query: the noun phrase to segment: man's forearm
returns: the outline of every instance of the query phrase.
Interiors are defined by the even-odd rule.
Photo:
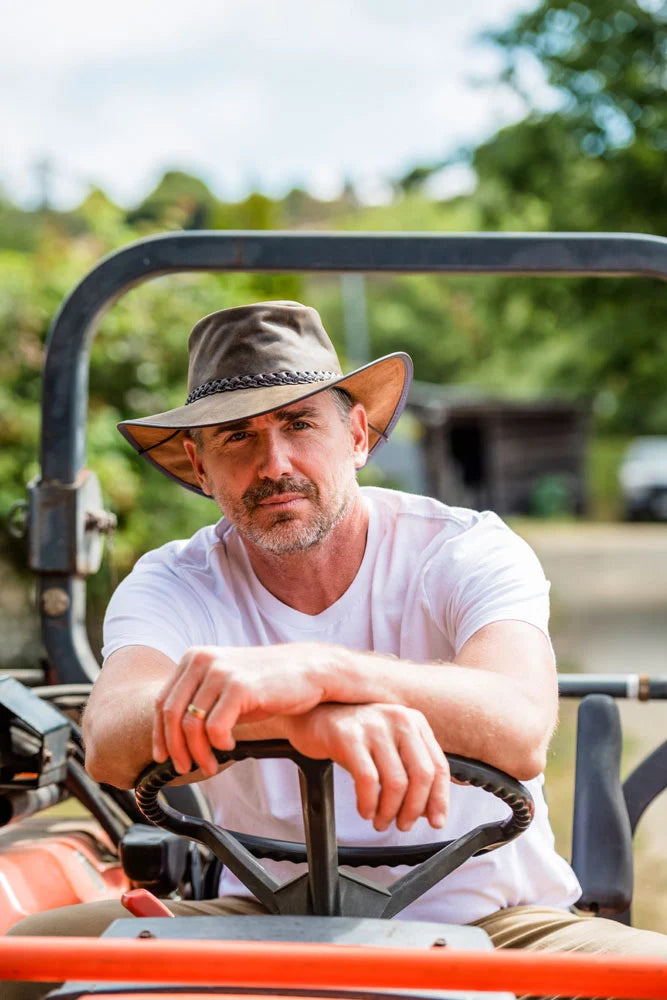
[[[289,738],[289,718],[302,716],[323,703],[402,705],[423,713],[443,750],[483,760],[527,781],[543,769],[548,742],[556,720],[557,686],[552,652],[544,633],[527,623],[508,621],[484,626],[466,642],[453,663],[417,663],[322,643],[299,643],[260,648],[191,647],[178,665],[148,647],[127,647],[110,657],[93,691],[84,728],[91,774],[99,780],[129,788],[145,764],[171,756],[180,774],[188,774],[194,761],[210,776],[218,769],[211,747],[230,748],[237,739]],[[204,715],[188,714],[188,704],[194,703]]]
[[[376,654],[359,653],[338,647],[331,647],[328,654],[336,662],[329,675],[326,700],[345,702],[349,701],[403,704],[421,711],[429,722],[438,741],[445,751],[480,759],[509,773],[522,781],[534,777],[544,769],[548,744],[555,722],[553,698],[533,697],[531,688],[520,680],[492,670],[452,663],[418,664]]]
[[[82,727],[86,756],[86,769],[95,780],[123,788],[133,788],[137,777],[152,760],[152,730],[155,701],[163,682],[158,681],[153,684],[144,685],[141,690],[111,692],[105,695],[103,707],[99,703],[101,699],[92,695],[83,717]]]

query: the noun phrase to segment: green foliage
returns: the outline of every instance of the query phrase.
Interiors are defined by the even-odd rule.
[[[155,189],[138,207],[128,214],[127,220],[130,225],[145,222],[153,223],[160,222],[163,228],[172,229],[204,229],[213,227],[212,221],[216,206],[216,199],[204,182],[197,178],[179,171],[168,171]]]
[[[444,165],[443,160],[435,163],[427,165],[419,165],[412,168],[398,180],[398,186],[401,191],[407,194],[422,189],[432,176],[438,173]]]
[[[667,150],[665,71],[667,51],[667,4],[662,0],[652,3],[640,3],[635,0],[543,0],[535,10],[519,17],[506,29],[488,36],[506,53],[505,78],[521,89],[520,55],[528,54],[540,63],[549,83],[562,94],[564,101],[561,117],[576,128],[571,135],[585,156],[613,158],[620,150],[644,144],[658,154]]]
[[[545,0],[532,12],[519,16],[508,28],[488,36],[506,55],[505,79],[522,91],[526,60],[537,61],[547,81],[563,99],[559,111],[545,116],[534,111],[526,120],[500,133],[476,151],[474,159],[480,178],[498,179],[521,201],[537,196],[549,204],[548,228],[644,230],[663,234],[667,221],[667,178],[664,155],[667,150],[667,95],[665,67],[667,63],[667,2],[639,3],[634,0]]]
[[[107,504],[120,518],[114,553],[115,572],[125,574],[140,552],[171,538],[185,536],[216,515],[212,505],[167,481],[135,456],[114,428],[122,417],[162,410],[182,403],[186,393],[188,331],[201,316],[218,309],[253,300],[302,297],[302,283],[296,275],[182,276],[158,279],[140,286],[121,299],[104,317],[91,350],[89,419],[87,428],[88,462],[100,477]],[[103,255],[149,232],[171,227],[176,217],[172,204],[150,197],[145,201],[155,209],[152,221],[146,212],[133,222],[100,191],[93,191],[76,211],[68,213],[24,213],[12,208],[11,218],[24,222],[11,228],[21,234],[12,247],[0,251],[0,441],[0,518],[5,519],[13,501],[24,496],[28,481],[39,473],[40,377],[48,325],[65,295]],[[257,194],[238,206],[238,219],[230,213],[229,224],[237,228],[270,220],[273,202]],[[91,583],[92,600],[104,589],[108,598],[108,579]],[[161,195],[177,181],[169,174],[157,191]],[[24,559],[23,553],[14,545],[9,556]]]

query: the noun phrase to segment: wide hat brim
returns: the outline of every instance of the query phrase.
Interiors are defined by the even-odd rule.
[[[192,491],[204,496],[183,446],[184,435],[190,428],[216,425],[255,417],[337,386],[345,389],[355,402],[362,403],[366,409],[369,425],[369,457],[376,453],[392,432],[404,408],[413,374],[412,361],[406,353],[397,352],[374,361],[350,373],[315,383],[279,385],[211,394],[186,405],[156,415],[119,422],[118,429],[138,453],[164,474]]]

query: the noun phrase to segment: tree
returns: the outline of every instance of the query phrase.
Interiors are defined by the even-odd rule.
[[[216,206],[216,199],[205,183],[198,178],[180,171],[171,170],[165,173],[154,191],[147,196],[138,207],[128,213],[127,220],[130,225],[146,222],[159,224],[160,228],[202,229],[211,227],[212,216]]]
[[[537,194],[548,194],[557,220],[577,224],[577,206],[558,179],[573,179],[575,193],[586,196],[586,209],[604,229],[615,223],[623,230],[646,229],[663,234],[667,226],[667,172],[664,165],[667,148],[667,3],[663,0],[543,0],[534,11],[519,16],[507,29],[486,35],[505,52],[504,79],[525,95],[526,58],[538,63],[545,78],[561,97],[561,107],[555,114],[543,115],[534,109],[528,119],[478,149],[474,163],[483,175],[489,171],[489,154],[512,138],[523,139],[520,152],[533,168],[540,166],[540,178],[527,166],[530,189]],[[532,157],[525,155],[528,137],[539,141]],[[512,176],[511,171],[504,174],[508,181],[526,181],[525,171]]]
[[[524,121],[502,130],[473,151],[471,158],[480,182],[474,197],[483,228],[567,231],[630,231],[665,234],[667,227],[667,3],[661,0],[543,0],[534,11],[518,16],[507,29],[486,35],[505,54],[504,80],[526,95],[526,59],[538,64],[545,79],[560,97],[559,109],[546,113],[533,106]],[[600,427],[636,433],[667,430],[667,348],[663,333],[667,319],[664,289],[658,281],[587,281],[541,282],[532,289],[540,294],[523,333],[548,352],[537,356],[541,388],[589,394],[596,401]],[[488,311],[499,319],[498,344],[518,348],[522,329],[508,322],[522,294],[507,282],[495,282],[487,302]]]

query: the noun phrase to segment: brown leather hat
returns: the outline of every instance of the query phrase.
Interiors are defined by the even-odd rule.
[[[363,403],[368,414],[370,437],[369,456],[389,437],[404,407],[412,376],[412,361],[407,354],[395,352],[343,376],[338,358],[316,310],[292,301],[259,303],[218,311],[201,319],[193,329],[188,342],[190,360],[186,405],[159,414],[119,423],[118,428],[135,449],[162,472],[188,488],[203,495],[182,445],[183,435],[190,428],[221,424],[257,416],[335,386],[346,389],[355,402]]]

